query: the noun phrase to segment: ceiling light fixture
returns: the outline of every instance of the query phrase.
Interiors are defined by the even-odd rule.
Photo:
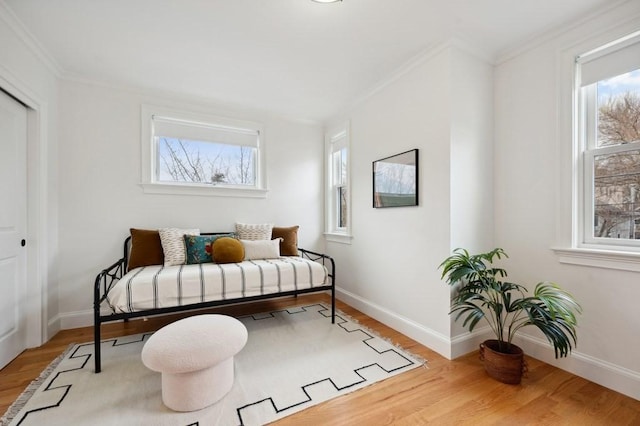
[[[320,3],[332,3],[341,1],[343,0],[312,0],[312,1]]]

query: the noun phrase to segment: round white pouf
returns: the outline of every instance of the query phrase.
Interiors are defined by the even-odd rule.
[[[232,388],[234,379],[234,368],[233,357],[245,346],[248,336],[246,328],[238,319],[223,315],[205,314],[186,318],[167,325],[152,335],[144,346],[141,355],[143,364],[150,369],[162,373],[162,398],[165,405],[176,411],[195,411],[206,407],[218,401]]]

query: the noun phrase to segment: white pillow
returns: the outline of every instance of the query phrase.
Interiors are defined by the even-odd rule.
[[[238,239],[243,240],[271,240],[272,234],[273,224],[265,223],[267,224],[254,224],[236,223],[235,227]]]
[[[186,252],[184,240],[184,235],[200,235],[200,229],[161,228],[159,228],[159,233],[164,254],[165,261],[163,265],[168,266],[185,264],[186,260]]]
[[[245,254],[244,260],[263,259],[271,259],[280,257],[280,243],[281,237],[273,240],[240,240],[244,248]]]

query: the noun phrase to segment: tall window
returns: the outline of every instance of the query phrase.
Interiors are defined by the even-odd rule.
[[[329,240],[335,240],[341,242],[347,242],[350,234],[351,225],[350,220],[350,187],[349,164],[349,137],[348,124],[326,134],[327,168],[327,191],[326,210],[327,222],[326,233]]]
[[[583,244],[605,245],[615,247],[640,249],[640,33],[579,56],[577,61],[578,101],[578,133],[582,152],[580,160],[583,178],[581,196],[582,215],[581,240]]]
[[[143,132],[143,156],[149,156],[142,161],[148,161],[148,166],[143,168],[143,184],[168,188],[196,188],[201,191],[216,190],[233,190],[237,193],[246,190],[259,190],[263,188],[261,153],[262,144],[260,124],[181,112],[168,111],[151,107],[143,107]]]

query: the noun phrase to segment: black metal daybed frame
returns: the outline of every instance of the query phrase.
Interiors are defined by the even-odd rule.
[[[96,276],[94,288],[94,339],[95,373],[99,373],[101,369],[101,350],[100,346],[101,332],[101,324],[121,320],[128,321],[129,319],[143,317],[188,311],[225,305],[268,299],[286,296],[295,296],[302,294],[331,290],[331,321],[335,324],[335,262],[330,256],[304,249],[298,248],[301,257],[321,263],[328,269],[328,276],[330,284],[313,288],[273,293],[262,295],[204,302],[172,307],[161,308],[125,313],[117,313],[101,314],[100,309],[101,304],[106,300],[108,293],[118,280],[122,278],[127,271],[131,238],[129,235],[124,242],[124,256],[116,262],[102,271]],[[216,235],[229,233],[203,233],[200,235]]]

